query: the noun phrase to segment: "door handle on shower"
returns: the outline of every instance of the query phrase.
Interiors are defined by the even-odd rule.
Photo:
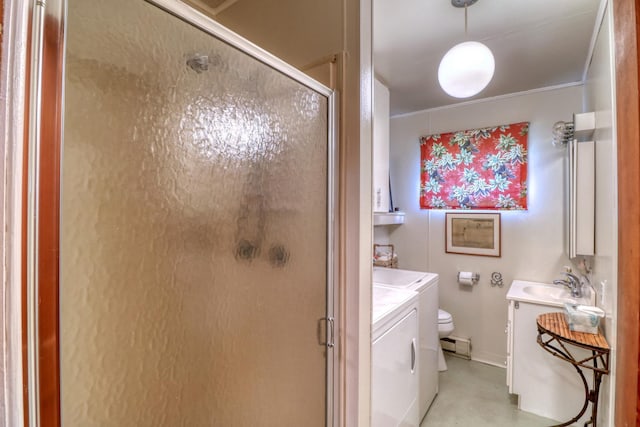
[[[335,321],[334,317],[327,317],[325,318],[320,318],[318,321],[317,333],[318,335],[318,344],[319,344],[328,348],[335,348],[335,336],[334,325]],[[324,341],[326,338],[326,342]]]

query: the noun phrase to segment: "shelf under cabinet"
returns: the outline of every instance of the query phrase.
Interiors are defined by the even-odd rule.
[[[386,225],[403,224],[405,219],[405,212],[390,212],[386,213],[382,212],[374,212],[374,220],[373,222],[374,226],[382,225]]]

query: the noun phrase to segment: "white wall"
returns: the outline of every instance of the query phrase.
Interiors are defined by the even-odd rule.
[[[501,365],[506,361],[506,337],[504,331],[507,318],[506,294],[513,278],[548,282],[558,277],[563,265],[570,264],[564,249],[564,173],[565,151],[551,145],[551,126],[558,120],[571,121],[573,112],[582,112],[583,86],[576,86],[544,90],[473,102],[451,107],[424,111],[392,118],[390,128],[390,166],[394,203],[407,213],[405,224],[389,231],[389,240],[397,246],[400,268],[431,271],[440,274],[440,307],[452,313],[456,329],[454,335],[472,338],[474,359]],[[446,254],[444,248],[444,211],[419,210],[419,137],[428,134],[513,123],[523,121],[531,121],[529,137],[529,187],[528,212],[502,212],[502,254],[501,258]],[[472,271],[480,273],[480,283],[470,291],[456,284],[456,271]],[[505,283],[503,288],[490,287],[491,272],[501,272]],[[376,237],[384,235],[376,230]]]
[[[373,142],[372,146],[373,154],[373,189],[372,206],[374,212],[389,212],[390,203],[389,192],[389,118],[390,114],[389,105],[389,89],[377,79],[374,79],[374,105],[373,128]]]
[[[585,83],[585,110],[596,112],[596,130],[594,138],[596,143],[596,254],[592,261],[593,265],[593,281],[598,293],[598,305],[606,311],[605,334],[612,349],[611,361],[615,364],[616,354],[616,329],[617,265],[618,261],[617,250],[617,171],[616,139],[614,128],[615,88],[613,77],[613,35],[612,14],[607,6],[596,42],[594,52]],[[601,404],[600,419],[604,425],[613,425],[614,391],[611,385],[616,374],[615,365],[611,375],[604,377],[602,393],[600,400]]]
[[[393,230],[400,226],[397,225],[383,225],[379,226],[374,226],[374,243],[381,244],[386,244],[390,243],[390,236]]]

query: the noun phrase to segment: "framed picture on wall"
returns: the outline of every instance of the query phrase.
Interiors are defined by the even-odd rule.
[[[445,253],[500,257],[501,255],[501,246],[500,213],[446,213],[445,226]]]

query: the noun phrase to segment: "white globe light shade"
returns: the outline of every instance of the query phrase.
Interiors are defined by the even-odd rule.
[[[454,46],[445,54],[440,63],[438,71],[438,80],[443,90],[448,94],[457,98],[466,98],[475,95],[484,89],[492,79],[495,68],[495,63],[493,55],[490,49],[482,43],[472,41],[460,43]]]

